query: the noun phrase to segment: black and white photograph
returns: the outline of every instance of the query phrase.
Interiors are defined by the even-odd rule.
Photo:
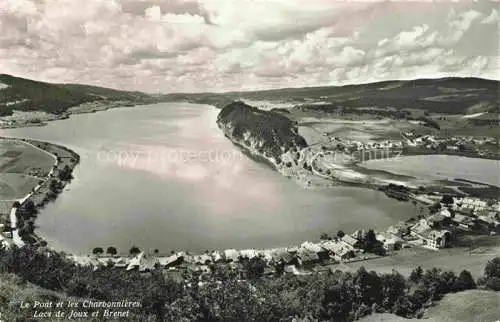
[[[500,322],[500,7],[500,1],[473,0],[0,0],[0,322],[46,321],[229,322]]]

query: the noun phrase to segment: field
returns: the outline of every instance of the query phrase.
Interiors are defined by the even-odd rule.
[[[25,196],[46,177],[53,166],[55,161],[53,157],[47,153],[36,148],[24,142],[2,139],[0,139],[0,201],[11,201]]]
[[[448,294],[434,306],[428,309],[424,314],[423,319],[407,319],[391,314],[373,314],[358,321],[360,322],[414,322],[418,321],[435,322],[491,322],[498,321],[500,317],[500,293],[496,292],[479,290],[473,290],[452,294]]]

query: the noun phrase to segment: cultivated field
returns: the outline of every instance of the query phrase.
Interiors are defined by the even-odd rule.
[[[13,200],[24,197],[26,195],[47,176],[53,166],[55,161],[53,157],[47,153],[36,148],[28,144],[23,142],[4,139],[0,139],[0,201]]]

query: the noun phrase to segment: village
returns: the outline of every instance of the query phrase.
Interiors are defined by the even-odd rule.
[[[95,248],[92,255],[72,257],[77,263],[97,268],[121,269],[129,271],[135,270],[146,273],[158,268],[164,269],[166,274],[178,273],[182,276],[195,272],[210,274],[215,266],[224,266],[243,275],[244,270],[248,268],[249,263],[260,263],[262,276],[273,276],[280,274],[308,275],[316,271],[323,271],[335,268],[336,265],[368,260],[393,255],[405,248],[423,248],[436,251],[454,246],[457,238],[465,234],[496,235],[500,230],[500,202],[496,200],[484,200],[479,198],[424,195],[420,197],[420,214],[396,225],[388,227],[385,231],[359,230],[347,235],[340,230],[336,235],[321,234],[319,242],[306,241],[297,246],[284,247],[260,250],[252,249],[239,250],[233,249],[207,251],[202,254],[193,254],[181,251],[172,251],[170,255],[161,256],[157,249],[152,253],[143,252],[137,247],[132,247],[128,256],[118,256],[115,248],[109,247],[106,252],[100,247]]]
[[[375,231],[369,228],[359,230],[349,234],[339,231],[334,234],[323,233],[317,242],[306,241],[299,245],[259,250],[255,249],[237,250],[233,249],[206,251],[202,254],[192,254],[181,251],[172,251],[167,255],[160,255],[157,250],[151,253],[132,247],[126,256],[120,255],[114,247],[109,247],[106,251],[100,247],[94,248],[92,255],[82,256],[69,256],[77,263],[98,268],[108,268],[148,272],[156,268],[163,268],[167,273],[195,272],[210,273],[214,265],[222,265],[234,271],[242,271],[242,267],[247,267],[249,262],[257,262],[262,266],[262,275],[273,275],[283,273],[298,275],[305,275],[344,263],[358,262],[392,255],[405,248],[423,248],[434,251],[455,246],[456,239],[465,234],[475,234],[490,235],[500,232],[500,201],[494,198],[472,197],[456,194],[447,194],[433,190],[412,188],[390,184],[384,187],[384,192],[388,195],[407,202],[412,202],[418,210],[412,218],[389,227],[384,231]],[[428,149],[429,142],[443,146],[455,146],[466,143],[470,144],[483,145],[492,141],[486,137],[482,140],[463,138],[441,139],[430,136],[416,136],[411,132],[401,134],[406,140],[365,143],[329,137],[330,142],[323,145],[350,152],[377,150],[386,148],[391,151],[410,146],[422,146]],[[9,248],[12,244],[22,247],[25,243],[19,235],[17,209],[29,200],[34,199],[38,208],[47,200],[46,193],[37,192],[45,185],[39,184],[16,205],[12,206],[9,221],[1,225],[0,243]],[[58,150],[58,154],[46,178],[58,177],[61,170],[58,160],[65,161],[63,151]],[[31,244],[47,248],[47,243],[34,240]],[[39,142],[29,142],[37,148],[41,147]],[[75,157],[69,153],[68,158]]]
[[[432,135],[424,135],[416,134],[414,130],[400,132],[402,139],[398,140],[387,140],[367,142],[356,140],[351,140],[330,135],[328,132],[323,135],[328,138],[328,143],[323,145],[325,150],[334,149],[352,153],[367,151],[382,150],[399,150],[405,148],[405,154],[417,153],[416,154],[440,153],[474,156],[485,158],[498,158],[498,148],[492,150],[491,147],[498,147],[497,139],[490,137],[457,136],[449,137],[439,137]],[[362,161],[367,161],[366,157],[370,154],[363,153],[359,155]]]

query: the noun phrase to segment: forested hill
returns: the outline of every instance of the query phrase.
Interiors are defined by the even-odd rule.
[[[266,158],[273,158],[278,164],[283,153],[291,150],[295,152],[308,145],[304,138],[298,134],[298,129],[295,123],[286,117],[275,112],[267,111],[263,111],[242,102],[236,101],[224,107],[220,112],[217,119],[217,123],[224,132],[227,137],[236,142],[243,145]]]
[[[163,96],[163,100],[183,100],[198,103],[211,104],[221,108],[233,101],[242,98],[250,100],[262,100],[288,102],[298,105],[306,105],[310,102],[319,101],[339,107],[348,108],[364,108],[368,107],[391,108],[398,110],[407,109],[415,109],[424,110],[430,113],[457,114],[469,114],[481,112],[498,112],[499,105],[500,81],[477,78],[464,78],[448,77],[450,78],[430,79],[399,80],[340,86],[307,87],[299,88],[287,88],[258,91],[215,93],[181,94],[170,94]]]
[[[0,115],[10,115],[13,110],[31,111],[33,110],[42,111],[54,114],[60,114],[64,112],[69,108],[83,103],[97,101],[122,101],[130,103],[147,103],[155,101],[150,95],[144,93],[121,91],[112,89],[93,86],[73,84],[58,84],[42,82],[13,76],[5,74],[0,74]]]

